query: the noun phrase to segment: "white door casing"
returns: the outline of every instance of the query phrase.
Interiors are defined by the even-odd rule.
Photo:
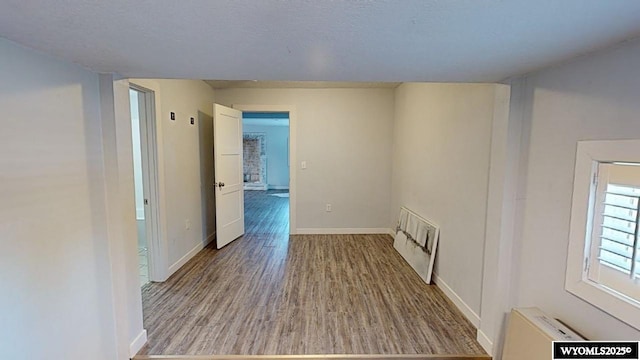
[[[289,192],[290,196],[289,203],[289,230],[291,235],[297,234],[296,210],[297,206],[297,198],[296,193],[297,185],[297,156],[296,158],[297,150],[297,111],[295,105],[268,105],[234,104],[233,108],[241,111],[258,112],[285,112],[289,114],[289,162],[290,166],[289,171]]]
[[[216,245],[218,250],[244,234],[244,202],[243,173],[242,112],[218,104],[214,104],[213,136],[214,140],[214,175],[216,219]]]
[[[166,245],[162,238],[163,234],[162,227],[164,218],[161,214],[161,189],[159,152],[160,146],[158,139],[158,129],[156,120],[157,106],[157,88],[152,89],[146,82],[143,86],[131,81],[128,87],[138,92],[140,137],[142,164],[143,187],[144,197],[147,201],[144,207],[145,217],[145,230],[147,241],[148,272],[150,281],[159,282],[165,281],[168,277],[168,257]]]

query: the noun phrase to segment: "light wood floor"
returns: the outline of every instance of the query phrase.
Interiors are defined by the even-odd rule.
[[[344,354],[336,355],[327,354],[323,355],[181,355],[136,355],[132,360],[491,360],[491,357],[487,355],[439,355],[417,354],[389,354],[385,355],[377,354],[368,354],[362,355]]]
[[[475,330],[437,287],[426,285],[393,249],[391,236],[384,235],[287,235],[288,199],[270,196],[264,192],[248,191],[246,195],[246,235],[220,250],[208,246],[164,283],[151,283],[143,288],[144,325],[148,332],[149,343],[140,354],[210,355],[239,354],[245,355],[278,354],[485,354],[475,339]]]

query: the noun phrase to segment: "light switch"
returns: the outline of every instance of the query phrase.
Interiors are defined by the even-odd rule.
[[[301,161],[301,169],[305,169],[307,168],[307,164],[306,161]]]

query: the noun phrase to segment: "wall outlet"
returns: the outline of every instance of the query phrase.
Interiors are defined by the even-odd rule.
[[[326,212],[331,212],[332,210],[332,204],[328,203],[326,205],[325,211],[326,209]]]
[[[185,230],[190,230],[191,226],[191,224],[190,220],[186,219],[188,220],[185,220]]]

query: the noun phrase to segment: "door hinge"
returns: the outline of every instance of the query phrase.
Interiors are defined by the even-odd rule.
[[[588,257],[585,258],[584,271],[586,273],[588,273],[590,265],[590,262]]]
[[[593,174],[593,185],[596,186],[597,186],[598,182],[598,174],[597,172]]]
[[[149,203],[148,199],[144,199],[144,205],[149,205]]]

